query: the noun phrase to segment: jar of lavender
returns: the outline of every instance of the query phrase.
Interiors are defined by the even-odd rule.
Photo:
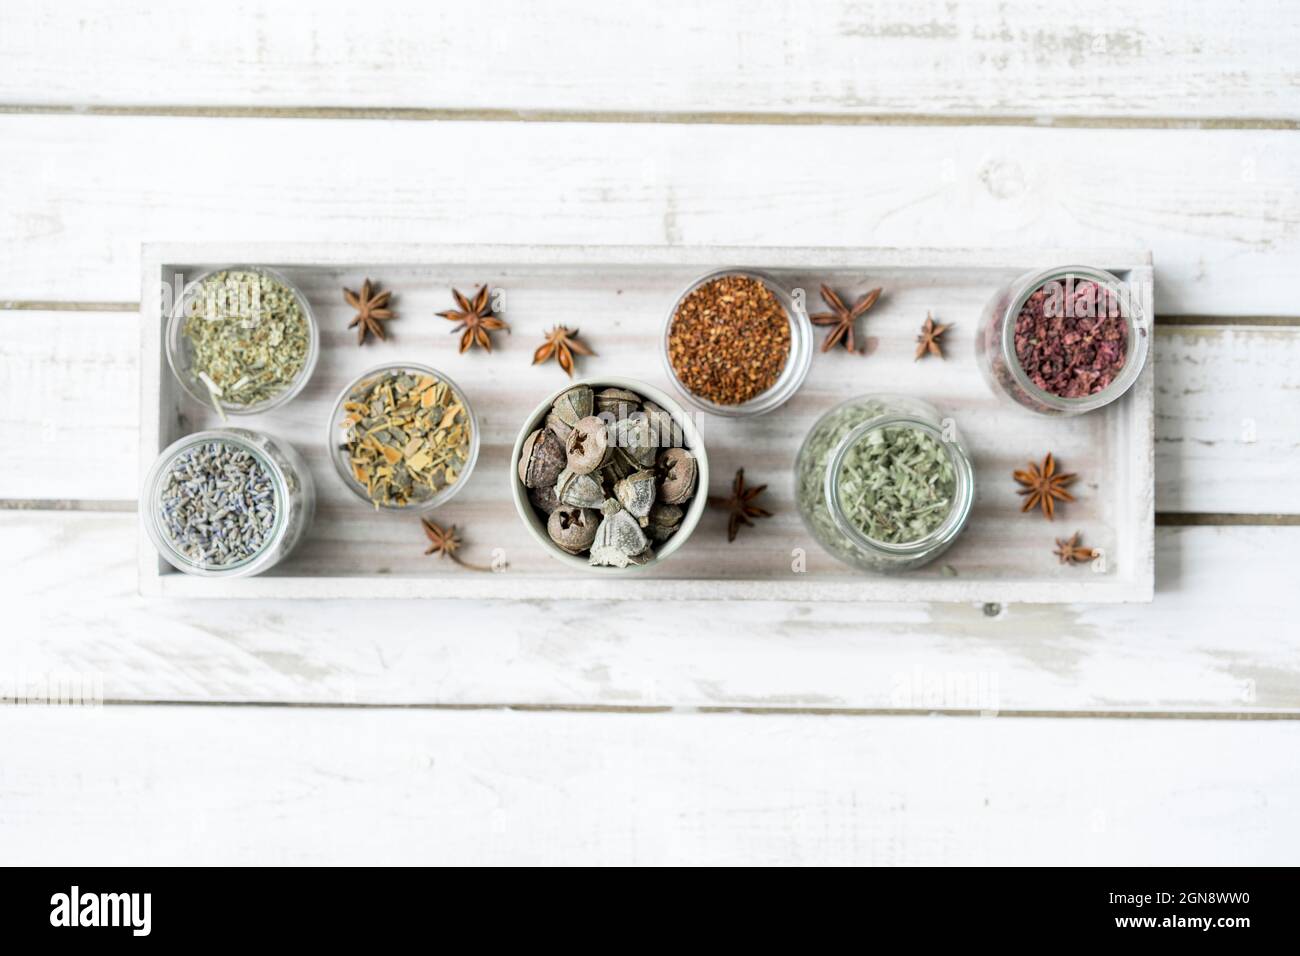
[[[1029,410],[1047,415],[1074,415],[1100,408],[1120,398],[1136,382],[1147,360],[1150,343],[1149,319],[1143,307],[1143,292],[1106,271],[1086,266],[1066,266],[1022,275],[999,288],[984,309],[976,335],[977,362],[993,390]]]
[[[816,422],[800,448],[795,465],[795,487],[800,514],[808,530],[830,554],[860,569],[876,572],[895,572],[918,568],[940,556],[955,541],[967,522],[974,498],[974,472],[954,423],[926,402],[898,395],[867,395],[847,401],[827,412]]]
[[[274,567],[296,547],[315,514],[315,487],[302,457],[286,442],[251,430],[229,428],[198,432],[176,441],[161,453],[146,478],[140,508],[147,534],[163,559],[185,573],[212,577],[252,576]]]

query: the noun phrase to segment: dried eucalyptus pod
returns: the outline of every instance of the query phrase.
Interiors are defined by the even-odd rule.
[[[549,515],[561,506],[556,488],[554,484],[528,490],[528,496],[531,503],[538,509]]]
[[[603,389],[595,394],[595,413],[611,416],[612,420],[626,417],[641,408],[642,400],[637,394],[625,389],[611,387]]]
[[[574,426],[578,421],[593,414],[594,406],[594,394],[591,388],[584,386],[577,386],[562,393],[552,406],[552,412],[561,422],[570,427]]]
[[[604,419],[596,416],[588,416],[575,423],[566,443],[567,466],[570,470],[579,474],[589,474],[601,468],[610,458],[610,445],[608,428]]]
[[[547,529],[551,540],[562,549],[571,554],[579,554],[587,550],[594,540],[601,520],[601,513],[591,508],[572,508],[562,507],[552,512],[548,520]]]
[[[654,465],[658,449],[654,442],[649,423],[642,415],[619,420],[610,425],[610,438],[618,456],[640,468],[648,468]]]
[[[605,499],[602,487],[592,476],[577,473],[566,467],[557,479],[556,492],[561,503],[577,507],[599,508]]]
[[[529,435],[522,448],[518,466],[519,478],[527,488],[537,488],[553,485],[566,464],[566,453],[563,443],[551,431],[544,429],[537,429]]]
[[[688,451],[682,448],[667,448],[658,454],[657,467],[660,478],[658,492],[661,501],[668,504],[682,504],[691,498],[695,490],[698,467],[694,456]]]
[[[661,448],[682,445],[683,439],[680,428],[668,412],[653,402],[645,401],[642,407],[642,411],[649,425],[651,438],[654,445]]]
[[[656,542],[661,542],[666,540],[678,530],[684,518],[685,513],[683,509],[675,505],[657,502],[650,509],[646,526],[646,530],[651,539]]]
[[[545,421],[545,427],[559,438],[562,442],[566,441],[572,430],[572,426],[566,423],[553,411],[547,414]]]
[[[614,490],[616,498],[625,509],[636,518],[643,527],[647,524],[648,517],[656,495],[656,477],[654,471],[642,470],[633,473],[615,483]]]
[[[605,483],[611,485],[640,469],[637,464],[619,455],[615,449],[597,477]]]
[[[607,499],[602,506],[603,515],[590,551],[589,563],[594,566],[625,567],[649,548],[649,541],[636,519],[630,514],[614,499]]]

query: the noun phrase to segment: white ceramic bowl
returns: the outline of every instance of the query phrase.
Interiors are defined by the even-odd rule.
[[[539,403],[525,421],[513,445],[509,468],[512,499],[520,518],[534,539],[556,559],[573,568],[597,574],[618,574],[641,571],[661,564],[684,545],[698,523],[707,505],[709,482],[709,470],[706,450],[695,420],[678,402],[662,390],[633,379],[606,376],[568,382]],[[695,457],[697,464],[697,487],[677,531],[656,549],[655,559],[643,565],[630,565],[626,568],[590,566],[586,556],[569,554],[561,549],[550,539],[545,522],[528,498],[528,490],[519,479],[517,466],[524,442],[533,431],[544,426],[545,418],[560,395],[583,384],[597,391],[607,388],[627,389],[664,409],[681,429],[685,446]]]

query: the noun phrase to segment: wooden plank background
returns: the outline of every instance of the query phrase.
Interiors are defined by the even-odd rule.
[[[13,862],[338,861],[647,862],[1290,862],[1300,845],[1295,817],[1300,658],[1287,556],[1300,544],[1300,309],[1291,290],[1300,256],[1298,10],[1292,3],[1153,2],[1118,21],[1100,0],[1072,4],[1070,16],[1020,0],[995,6],[836,0],[814,19],[790,0],[627,9],[485,3],[457,9],[404,0],[332,5],[327,16],[246,0],[227,7],[21,0],[0,8],[0,431],[0,592],[12,614],[0,651],[0,697],[65,676],[87,678],[117,704],[81,711],[0,707],[0,840]],[[1151,247],[1157,268],[1157,600],[1150,607],[729,604],[622,604],[596,622],[563,603],[413,603],[149,602],[134,593],[140,243],[182,240]]]
[[[1112,117],[1121,120],[1173,117],[1194,122],[1217,118],[1295,121],[1300,74],[1293,60],[1294,7],[1280,0],[1244,4],[1197,0],[1155,0],[1119,18],[1106,0],[1079,0],[1063,11],[1031,0],[965,5],[932,0],[835,0],[817,5],[814,17],[798,0],[732,0],[708,5],[672,0],[649,7],[597,7],[574,0],[535,5],[489,0],[462,6],[395,0],[329,4],[328,14],[310,17],[270,0],[235,0],[216,16],[199,0],[157,6],[137,0],[86,0],[53,6],[34,0],[15,0],[0,14],[0,53],[11,67],[0,82],[4,102],[53,106],[425,109],[488,111],[525,119],[532,115],[613,113],[613,121],[666,113],[779,115],[792,121],[830,117],[966,118],[982,124],[1000,118]]]
[[[1295,746],[1294,725],[1098,720],[427,712],[415,710],[118,707],[95,710],[7,709],[0,749],[7,815],[4,858],[14,864],[490,864],[1285,864],[1294,861],[1294,845],[1276,838],[1294,825],[1295,764],[1267,758]],[[32,761],[31,752],[58,753],[58,760]]]

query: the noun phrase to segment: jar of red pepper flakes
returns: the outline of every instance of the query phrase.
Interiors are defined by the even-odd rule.
[[[1151,331],[1141,292],[1107,271],[1085,266],[1066,266],[1025,274],[999,288],[984,310],[975,339],[980,366],[993,389],[1033,412],[1051,415],[1075,415],[1101,408],[1120,398],[1137,380],[1148,358]]]

